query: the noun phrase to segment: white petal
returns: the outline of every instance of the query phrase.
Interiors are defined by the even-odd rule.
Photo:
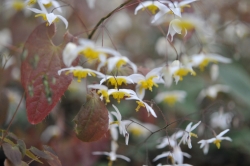
[[[68,25],[68,21],[62,16],[61,15],[57,15],[57,17],[61,19],[64,23],[66,27],[67,30]]]

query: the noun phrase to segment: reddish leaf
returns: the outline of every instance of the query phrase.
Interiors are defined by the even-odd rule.
[[[89,142],[96,141],[99,139],[107,132],[109,124],[108,111],[105,105],[100,99],[98,95],[94,92],[90,92],[93,93],[87,96],[87,101],[82,107],[74,119],[75,124],[76,122],[75,130],[77,137],[84,142]]]
[[[47,27],[45,23],[38,26],[32,33],[29,37],[25,44],[23,53],[22,58],[23,60],[21,68],[21,78],[22,84],[25,90],[26,96],[26,106],[29,123],[36,124],[40,122],[47,116],[57,103],[62,95],[67,89],[72,80],[72,75],[63,75],[59,76],[57,71],[65,67],[62,60],[61,54],[65,44],[70,40],[74,39],[67,33],[64,38],[64,43],[56,47],[51,40],[51,39],[55,33],[55,25],[48,26]]]
[[[0,89],[0,126],[5,123],[7,117],[9,106],[9,101],[5,91]]]
[[[56,155],[55,155],[48,151],[43,151],[49,156],[50,156],[51,159],[47,159],[47,163],[48,162],[50,166],[61,166],[61,162]]]

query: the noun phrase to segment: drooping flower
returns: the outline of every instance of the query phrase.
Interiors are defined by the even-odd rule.
[[[229,129],[227,129],[223,131],[218,135],[214,137],[216,138],[212,138],[207,140],[202,140],[197,143],[201,144],[200,147],[200,148],[204,148],[203,149],[204,154],[207,154],[209,149],[209,145],[210,143],[214,143],[217,147],[219,150],[220,148],[220,144],[222,140],[226,140],[231,141],[233,140],[229,137],[222,137],[223,135],[229,131]]]
[[[191,64],[183,65],[182,64],[179,60],[176,60],[172,62],[169,67],[170,73],[175,80],[176,84],[177,84],[179,80],[182,81],[184,76],[185,76],[189,73],[191,73],[191,75],[196,75],[196,74],[192,68]]]
[[[156,102],[160,103],[160,102],[164,101],[164,102],[168,103],[169,106],[173,106],[176,102],[183,102],[184,98],[185,100],[186,95],[187,95],[185,91],[177,90],[173,91],[170,91],[158,93],[156,97],[155,98]]]
[[[108,92],[109,97],[111,94],[115,100],[116,99],[119,104],[121,102],[119,101],[125,97],[129,97],[133,92],[132,90],[126,89],[109,89]]]
[[[185,33],[184,34],[185,37],[186,35],[188,30],[190,30],[194,29],[196,25],[191,20],[185,19],[175,19],[170,22],[168,32],[166,37],[168,38],[169,34],[170,36],[170,40],[173,41],[173,38],[176,33],[179,34]]]
[[[115,89],[118,89],[118,86],[121,86],[123,84],[127,85],[128,84],[134,83],[132,79],[130,77],[126,76],[105,76],[101,81],[100,79],[100,84],[103,84],[106,80],[107,84],[113,85],[111,86],[114,86]]]
[[[191,149],[192,148],[191,139],[192,136],[197,138],[197,135],[191,132],[192,131],[202,122],[200,120],[199,122],[192,126],[192,122],[188,124],[185,130],[182,138],[180,142],[179,143],[180,145],[183,141],[183,144],[186,144],[187,143],[189,148]]]
[[[130,159],[127,157],[123,155],[120,155],[116,154],[116,152],[118,148],[118,144],[114,141],[112,141],[111,144],[111,152],[102,152],[98,151],[91,153],[94,155],[104,155],[108,156],[109,162],[108,166],[112,166],[113,161],[116,161],[117,158],[120,158],[128,162],[130,162]]]
[[[101,99],[102,101],[104,97],[107,104],[108,103],[110,102],[108,91],[108,87],[104,86],[106,85],[92,84],[94,85],[88,85],[88,88],[97,89],[99,90],[97,92],[100,96],[101,94]]]
[[[185,157],[189,158],[192,156],[187,153],[183,152],[182,152],[180,147],[179,146],[175,146],[174,148],[173,146],[173,150],[171,153],[170,151],[164,152],[161,154],[157,156],[152,160],[155,161],[156,161],[162,158],[167,157],[169,158],[172,164],[183,164],[183,158]]]
[[[140,111],[138,110],[142,107],[145,107],[148,112],[149,113],[153,115],[154,117],[158,117],[157,116],[152,107],[148,105],[148,104],[138,97],[136,93],[133,91],[131,91],[130,94],[130,96],[125,99],[128,100],[137,100],[136,102],[138,105],[136,109],[134,110],[138,111]]]
[[[86,78],[88,76],[92,76],[97,77],[95,76],[104,77],[104,74],[101,73],[97,71],[90,69],[84,68],[80,66],[78,66],[74,67],[64,68],[58,71],[58,75],[61,75],[61,72],[66,71],[68,71],[64,74],[73,73],[73,76],[78,78],[78,80],[76,81],[81,82],[82,77],[83,78]]]
[[[137,82],[136,88],[136,92],[139,98],[142,100],[145,94],[145,90],[148,89],[151,91],[152,91],[153,86],[158,87],[157,83],[164,83],[164,80],[161,78],[160,73],[161,69],[162,71],[162,67],[158,67],[160,68],[156,68],[147,73],[146,76],[145,76],[141,74],[133,74],[129,76],[136,84]]]
[[[42,17],[45,22],[46,20],[47,24],[45,25],[49,26],[53,23],[58,21],[60,19],[62,20],[66,27],[66,30],[68,26],[68,22],[63,16],[52,13],[48,13],[46,9],[45,8],[41,8],[43,9],[41,10],[34,8],[26,8],[38,14],[35,15],[35,17]]]
[[[206,66],[210,63],[212,62],[215,63],[219,63],[217,62],[224,63],[231,63],[231,59],[227,58],[217,54],[207,54],[202,53],[194,55],[191,58],[191,62],[193,67],[199,67],[202,72]]]
[[[221,92],[228,93],[230,89],[229,86],[225,85],[218,84],[214,85],[213,85],[207,88],[202,90],[199,94],[197,98],[197,101],[200,101],[198,102],[203,101],[201,100],[207,96],[212,99],[215,99],[217,96],[219,92]]]
[[[161,137],[160,144],[156,146],[157,148],[161,149],[169,145],[169,146],[173,147],[177,146],[177,140],[183,136],[184,132],[184,131],[181,130],[173,134],[171,135],[173,136],[166,136],[162,138]]]
[[[224,113],[223,108],[222,106],[218,112],[214,112],[210,117],[211,117],[210,120],[210,124],[212,128],[216,128],[218,127],[223,130],[224,130],[230,127],[230,123],[231,123],[233,117],[233,113],[229,112]]]
[[[44,8],[49,8],[53,7],[54,8],[60,12],[62,12],[62,10],[60,6],[60,3],[56,0],[37,0],[38,3],[40,7],[41,8],[46,7]]]
[[[116,117],[116,121],[111,122],[110,125],[118,125],[119,130],[120,134],[124,136],[125,137],[125,141],[126,145],[128,145],[129,135],[129,134],[126,129],[126,124],[123,120],[122,122],[122,117],[118,109],[115,105],[112,104],[113,108],[117,111],[115,112],[111,112],[111,114],[112,114]]]
[[[70,67],[72,63],[76,58],[78,54],[76,51],[77,45],[73,43],[69,42],[65,47],[62,54],[64,64],[68,67]]]

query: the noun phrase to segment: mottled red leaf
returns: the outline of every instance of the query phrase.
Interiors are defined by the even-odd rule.
[[[76,134],[78,138],[84,142],[90,142],[99,140],[103,135],[107,132],[109,124],[108,111],[104,103],[100,99],[98,95],[93,91],[92,93],[87,95],[87,101],[82,107],[74,119],[75,125],[76,123],[75,130]]]
[[[59,76],[57,72],[62,68],[66,67],[65,66],[62,60],[62,50],[65,46],[69,40],[73,41],[73,38],[67,33],[64,38],[65,41],[60,46],[55,46],[51,40],[51,39],[55,33],[55,25],[48,26],[47,27],[45,23],[38,26],[31,34],[26,42],[24,46],[24,50],[22,55],[21,78],[22,84],[25,90],[26,98],[26,106],[28,119],[31,124],[36,124],[42,121],[51,111],[58,102],[60,98],[67,89],[72,80],[72,75],[63,75]]]

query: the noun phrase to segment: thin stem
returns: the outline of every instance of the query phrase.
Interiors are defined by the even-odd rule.
[[[125,2],[116,8],[114,10],[104,17],[97,23],[92,32],[88,35],[88,39],[91,39],[100,25],[108,18],[114,13],[121,8],[132,1],[133,0],[129,0]]]
[[[18,110],[25,95],[25,92],[23,92],[23,94],[16,109],[12,117],[6,130],[5,133],[2,138],[0,145],[2,145],[3,142],[8,133],[10,127],[15,117]]]

